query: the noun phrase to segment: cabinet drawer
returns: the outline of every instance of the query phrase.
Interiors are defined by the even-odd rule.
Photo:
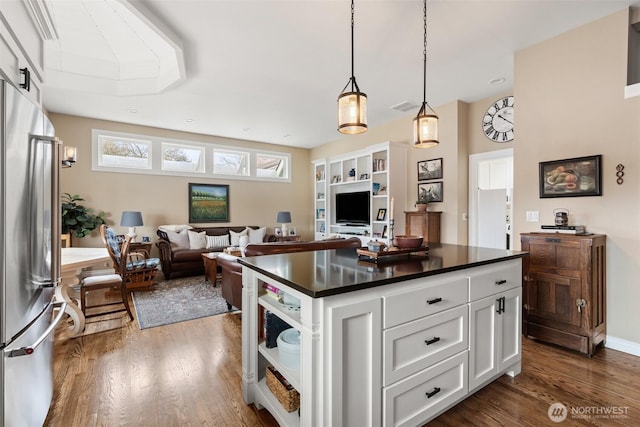
[[[425,284],[423,288],[419,286],[410,291],[384,297],[384,328],[389,328],[410,321],[446,310],[468,302],[468,280],[465,276],[460,278],[434,284]],[[417,279],[418,283],[426,279]]]
[[[468,387],[467,376],[468,352],[464,351],[432,367],[418,373],[383,390],[383,417],[385,426],[413,426],[422,424],[466,395]]]
[[[465,304],[452,309],[386,330],[383,334],[384,338],[384,374],[383,385],[388,385],[441,361],[455,354],[468,348],[468,306]]]
[[[522,285],[522,271],[520,258],[511,261],[488,265],[472,270],[470,278],[470,301],[478,300],[497,293],[505,291]]]

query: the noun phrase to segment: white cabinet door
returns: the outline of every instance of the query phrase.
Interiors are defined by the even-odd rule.
[[[499,304],[499,296],[495,295],[470,303],[470,326],[469,353],[469,389],[470,391],[487,381],[496,375],[498,371],[498,367],[496,359],[496,328],[497,315],[496,311]]]
[[[332,307],[328,310],[330,325],[327,340],[329,344],[325,350],[327,370],[330,374],[327,397],[330,402],[326,406],[325,419],[331,420],[328,425],[349,427],[358,425],[381,426],[381,407],[382,339],[382,302],[380,297],[368,300]]]
[[[504,311],[500,314],[499,337],[497,341],[498,346],[497,350],[498,360],[498,371],[500,372],[517,362],[521,359],[521,323],[522,315],[521,310],[522,306],[521,297],[522,292],[520,287],[506,292],[502,295],[504,299]]]
[[[517,288],[470,303],[469,379],[469,389],[471,392],[521,360],[521,288]]]

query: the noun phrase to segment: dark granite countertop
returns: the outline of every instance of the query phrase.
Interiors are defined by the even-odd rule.
[[[425,277],[525,256],[528,252],[485,248],[448,244],[437,244],[429,243],[429,255],[421,254],[394,258],[376,263],[359,258],[356,249],[339,249],[239,258],[238,262],[314,298],[324,297],[421,277]]]

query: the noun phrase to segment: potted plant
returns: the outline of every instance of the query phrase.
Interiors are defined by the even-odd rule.
[[[415,204],[416,207],[419,212],[423,212],[426,211],[428,203],[428,199],[427,194],[426,192],[420,192],[417,200]]]
[[[73,236],[81,238],[86,236],[101,225],[105,223],[105,212],[101,211],[96,214],[91,208],[87,208],[77,203],[85,200],[78,195],[72,195],[65,192],[62,196],[62,216],[61,220],[62,230],[62,234],[69,234],[72,238]]]

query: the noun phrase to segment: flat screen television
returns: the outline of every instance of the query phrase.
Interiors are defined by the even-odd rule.
[[[336,214],[336,222],[343,224],[366,225],[370,223],[370,191],[361,191],[359,192],[337,193],[335,198]]]

